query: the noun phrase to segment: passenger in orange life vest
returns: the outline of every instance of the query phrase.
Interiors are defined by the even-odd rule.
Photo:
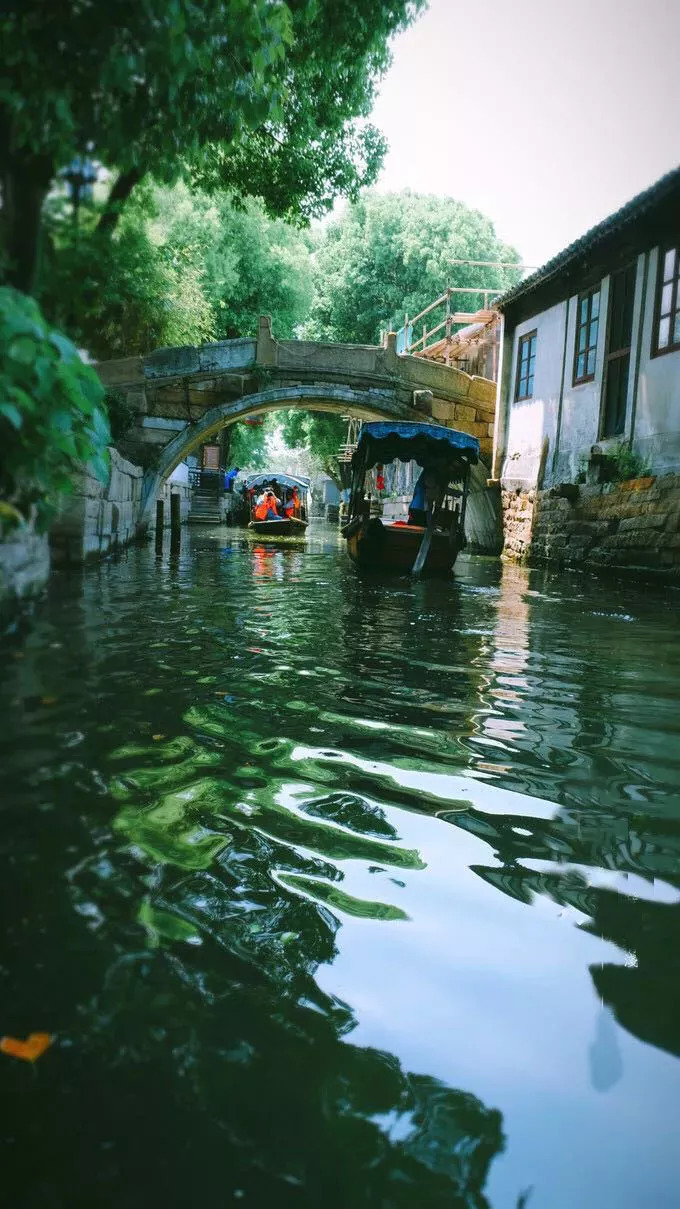
[[[297,487],[294,487],[291,498],[287,501],[284,507],[285,516],[290,519],[296,515],[299,515],[300,507],[300,501]]]
[[[264,520],[279,519],[279,514],[277,508],[277,498],[271,489],[267,489],[257,502],[255,513],[255,519],[260,521]]]

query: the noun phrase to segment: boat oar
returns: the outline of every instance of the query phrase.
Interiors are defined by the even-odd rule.
[[[412,575],[419,576],[423,568],[428,555],[434,531],[436,518],[446,489],[444,488],[439,492],[430,512],[428,516],[427,523],[415,561],[412,568]]]

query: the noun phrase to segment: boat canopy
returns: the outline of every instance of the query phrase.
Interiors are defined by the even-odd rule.
[[[365,423],[362,427],[358,444],[352,460],[355,464],[362,464],[368,469],[379,463],[388,463],[396,460],[407,462],[413,460],[422,466],[445,459],[453,461],[463,461],[470,465],[476,464],[479,456],[479,440],[465,433],[436,424],[402,421],[380,421]]]
[[[247,489],[251,489],[275,483],[283,487],[297,487],[306,491],[309,489],[309,480],[305,478],[301,478],[274,471],[263,471],[246,477],[243,484]]]

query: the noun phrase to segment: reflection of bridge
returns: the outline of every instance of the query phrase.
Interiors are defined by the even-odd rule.
[[[470,375],[452,367],[396,353],[395,336],[389,335],[385,347],[274,340],[269,318],[260,318],[257,337],[224,341],[203,346],[160,349],[147,356],[100,363],[97,368],[104,386],[124,397],[130,414],[130,427],[118,444],[123,454],[144,467],[143,519],[149,518],[158,491],[169,474],[192,450],[229,423],[270,411],[295,407],[354,415],[361,418],[429,418],[479,437],[483,461],[490,459],[495,405],[495,383]],[[486,469],[481,467],[477,476],[477,508],[473,502],[471,516],[476,539],[488,549],[496,543],[497,509],[485,489]]]

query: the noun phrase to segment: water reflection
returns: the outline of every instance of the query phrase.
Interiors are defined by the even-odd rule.
[[[675,688],[680,661],[676,614],[664,597],[552,578],[481,560],[460,559],[452,583],[362,580],[334,557],[334,537],[311,535],[305,549],[275,549],[222,534],[183,534],[178,548],[125,553],[117,565],[57,580],[27,639],[9,644],[2,696],[6,891],[10,908],[1,978],[11,1034],[45,1026],[59,1041],[34,1071],[4,1065],[14,1112],[9,1148],[21,1205],[178,1204],[211,1204],[470,1207],[532,1205],[671,1209],[679,1170],[670,1134],[678,1105],[677,1072],[680,971],[675,954],[680,836]]]

